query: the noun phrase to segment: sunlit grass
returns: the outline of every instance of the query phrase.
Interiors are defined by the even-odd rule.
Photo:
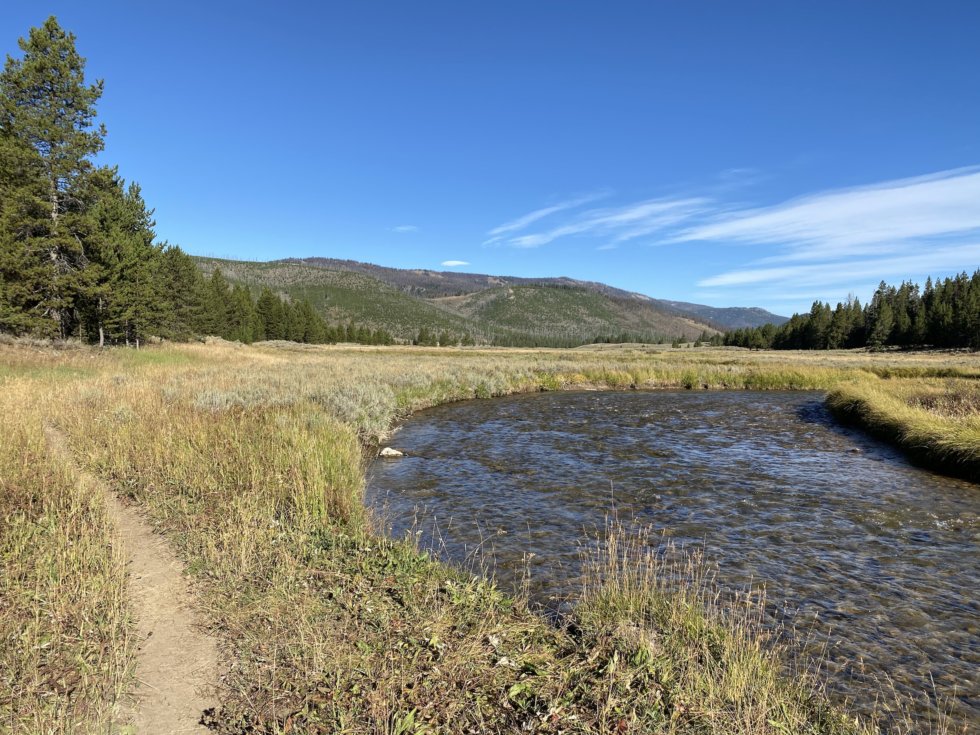
[[[841,386],[828,395],[828,405],[839,415],[898,445],[919,461],[942,470],[980,481],[980,387],[976,381],[958,378],[936,379],[915,379],[901,378]]]
[[[50,350],[41,345],[1,346],[5,440],[0,456],[3,568],[0,622],[4,643],[0,722],[34,723],[26,731],[99,731],[110,720],[134,653],[128,639],[123,567],[114,554],[102,504],[43,446],[43,424],[57,425],[69,438],[74,458],[139,505],[182,554],[211,622],[225,643],[226,671],[216,723],[224,732],[537,732],[852,733],[869,731],[830,706],[813,683],[785,673],[779,653],[751,617],[729,617],[698,577],[688,587],[665,589],[661,568],[627,539],[603,552],[596,574],[565,628],[549,624],[484,580],[434,562],[409,543],[373,534],[362,503],[364,447],[383,439],[400,419],[430,405],[523,392],[571,389],[806,389],[877,390],[882,385],[932,386],[928,381],[881,379],[887,371],[918,375],[956,374],[964,386],[980,373],[976,357],[845,353],[784,354],[695,349],[507,350],[216,345],[154,347],[140,351]],[[958,437],[961,418],[937,417]]]
[[[113,530],[107,518],[104,497],[94,488],[80,482],[71,469],[51,456],[45,442],[42,421],[52,405],[40,395],[36,381],[7,381],[0,396],[0,412],[3,416],[3,437],[0,441],[0,731],[15,733],[101,733],[113,719],[131,673],[133,646],[124,591],[125,565],[113,544]]]

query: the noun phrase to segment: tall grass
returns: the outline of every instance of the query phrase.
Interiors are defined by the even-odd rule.
[[[803,669],[787,675],[788,654],[766,620],[764,594],[723,595],[700,551],[681,551],[645,528],[628,527],[614,520],[587,554],[589,572],[575,618],[592,640],[591,647],[606,656],[609,683],[603,703],[603,731],[614,731],[620,720],[649,732],[702,732],[753,735],[757,733],[873,733],[877,726],[847,716],[829,704],[818,681]],[[636,690],[646,690],[646,697],[635,697]]]
[[[789,676],[751,618],[728,617],[699,584],[668,591],[656,566],[611,547],[567,626],[555,628],[481,578],[438,564],[408,542],[373,535],[362,504],[364,444],[382,440],[401,417],[434,404],[520,392],[577,388],[817,388],[881,382],[871,368],[896,367],[928,373],[942,364],[925,358],[757,355],[728,351],[521,351],[259,347],[214,344],[157,348],[138,358],[124,351],[66,356],[15,346],[2,355],[15,374],[6,379],[0,404],[17,440],[3,444],[3,607],[0,612],[7,676],[1,713],[12,723],[34,722],[38,732],[95,729],[110,717],[131,661],[122,573],[99,498],[43,449],[41,425],[49,421],[67,434],[75,458],[141,507],[182,554],[211,623],[227,645],[222,705],[212,722],[222,732],[340,732],[344,733],[507,732],[857,733],[869,730],[835,711],[811,685]],[[56,673],[64,670],[82,682],[60,690]],[[81,365],[86,371],[66,380],[57,367]],[[966,376],[977,366],[959,358],[953,369]]]
[[[841,385],[828,395],[827,404],[838,416],[898,445],[917,461],[945,472],[980,482],[980,388],[975,380],[948,378],[944,380],[902,378],[891,380]]]
[[[99,490],[83,482],[49,452],[38,416],[36,386],[24,380],[7,382],[0,396],[0,412],[3,416],[3,437],[0,443],[0,691],[0,733],[103,733],[110,729],[130,679],[134,647],[126,602],[124,561],[113,544],[113,530],[107,518],[104,499]]]

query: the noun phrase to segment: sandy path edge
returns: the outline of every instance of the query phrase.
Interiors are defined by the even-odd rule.
[[[54,427],[46,426],[45,433],[49,447],[59,459],[72,466],[79,483],[90,483],[104,494],[108,514],[116,529],[128,567],[127,583],[128,595],[137,619],[138,650],[136,672],[136,687],[132,704],[124,714],[139,735],[172,735],[209,732],[200,722],[205,710],[217,704],[214,694],[218,680],[218,650],[216,640],[204,633],[200,618],[194,608],[195,599],[183,575],[183,565],[165,540],[144,521],[137,511],[124,505],[102,480],[78,466],[71,455],[66,435]]]

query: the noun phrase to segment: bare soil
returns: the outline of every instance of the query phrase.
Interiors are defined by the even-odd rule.
[[[209,732],[201,723],[204,712],[217,704],[218,660],[216,640],[206,633],[195,604],[195,598],[183,574],[183,565],[165,540],[151,528],[136,509],[126,506],[108,486],[94,475],[74,466],[79,483],[92,483],[103,491],[109,516],[114,524],[128,565],[128,593],[137,622],[136,628],[139,641],[136,669],[136,685],[131,701],[120,716],[139,735],[179,735]],[[46,435],[50,448],[66,462],[73,462],[65,434],[49,426]]]

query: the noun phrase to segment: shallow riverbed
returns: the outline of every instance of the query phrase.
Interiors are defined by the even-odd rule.
[[[704,546],[708,557],[718,565],[720,584],[733,589],[764,585],[775,616],[796,630],[797,645],[824,659],[831,686],[850,697],[858,710],[868,709],[886,677],[903,693],[914,697],[923,729],[936,714],[936,697],[949,699],[955,729],[980,730],[980,487],[911,467],[897,451],[833,423],[818,394],[771,392],[558,393],[469,402],[432,409],[409,420],[391,442],[410,456],[374,462],[369,473],[368,501],[400,536],[415,527],[425,544],[453,562],[486,566],[505,587],[515,587],[530,572],[530,592],[539,603],[553,606],[575,594],[580,573],[579,554],[583,540],[600,528],[611,511],[653,526],[679,544]]]

